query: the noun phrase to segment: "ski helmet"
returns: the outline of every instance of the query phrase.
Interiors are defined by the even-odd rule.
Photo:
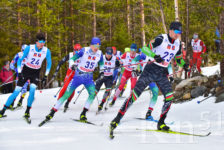
[[[91,45],[101,45],[101,42],[99,38],[97,37],[93,37],[91,41]]]
[[[80,44],[75,44],[73,48],[74,51],[78,51],[82,48]]]

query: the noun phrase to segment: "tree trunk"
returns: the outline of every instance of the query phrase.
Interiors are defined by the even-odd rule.
[[[145,23],[144,8],[144,0],[140,0],[140,7],[141,21],[141,32],[142,42],[142,46],[146,45],[145,44],[145,28],[144,30]]]
[[[166,34],[167,32],[167,28],[166,27],[164,14],[161,0],[159,0],[160,9],[162,22],[163,23],[163,27]]]
[[[133,5],[132,10],[132,40],[135,41],[135,10]]]
[[[39,8],[38,8],[40,4],[40,0],[37,0],[37,13],[36,11],[37,15],[37,28],[39,33],[40,31],[40,17],[38,16],[40,16],[39,12],[40,14]]]
[[[73,0],[71,0],[70,3],[70,9],[71,23],[71,28],[72,26],[71,35],[71,41],[72,47],[75,43],[74,38],[74,24],[73,11]]]
[[[127,25],[128,35],[130,35],[130,0],[127,0]]]
[[[20,48],[22,44],[22,34],[21,23],[21,19],[20,6],[20,0],[17,0],[18,9],[17,10],[17,17],[18,31],[18,36],[19,42],[18,40],[19,46]]]
[[[30,7],[30,1],[28,1],[28,12],[29,10],[28,17],[28,25],[31,26],[31,20]],[[30,42],[31,40],[31,31],[29,29],[28,38]]]
[[[224,11],[223,9],[220,15],[219,28],[219,29],[221,37],[221,41],[220,45],[221,43],[220,48],[221,54],[224,55],[224,41],[223,37],[224,33]],[[222,80],[224,77],[224,59],[222,59],[220,64],[220,68]],[[223,8],[224,6],[224,2],[222,1],[220,1],[220,7]]]
[[[93,0],[93,35],[95,38],[96,34],[96,0]]]

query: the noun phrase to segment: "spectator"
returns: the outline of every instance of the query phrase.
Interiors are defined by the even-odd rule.
[[[7,61],[5,63],[5,67],[4,65],[0,73],[0,78],[2,82],[2,84],[4,84],[2,87],[2,93],[4,94],[8,93],[12,93],[13,91],[13,73],[11,69],[10,68],[10,63],[11,62]]]

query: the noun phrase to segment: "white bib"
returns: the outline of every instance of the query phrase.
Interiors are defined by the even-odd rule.
[[[135,57],[133,58],[132,59],[129,52],[126,53],[126,58],[124,59],[122,59],[122,61],[124,65],[126,70],[131,71],[133,70],[133,66],[130,64],[132,64],[132,60],[140,54],[136,53]],[[126,66],[127,65],[129,66]]]
[[[115,67],[116,57],[112,55],[112,57],[110,61],[107,60],[105,55],[103,56],[104,60],[104,69],[107,69],[105,70],[104,71],[104,76],[109,76],[113,75],[114,69],[110,69]]]
[[[43,61],[46,57],[47,51],[47,47],[44,46],[40,52],[37,52],[35,49],[35,45],[30,45],[30,50],[28,54],[27,59],[25,63],[27,67],[34,69],[40,69]]]
[[[201,40],[198,40],[196,43],[194,39],[192,39],[191,43],[193,50],[193,52],[198,53],[202,51],[202,46],[200,44]]]
[[[99,50],[94,54],[89,52],[90,48],[91,47],[84,47],[84,53],[82,57],[80,59],[81,62],[78,65],[78,69],[84,72],[93,72],[95,68],[96,66],[97,68],[98,63],[100,60],[102,54],[101,50]]]
[[[169,64],[176,54],[179,50],[180,46],[180,41],[179,39],[175,40],[175,42],[173,44],[169,42],[168,35],[166,34],[162,34],[163,38],[162,44],[157,47],[153,48],[152,50],[156,55],[160,55],[164,60],[164,62],[162,63],[153,62],[156,64],[163,67],[168,67]]]

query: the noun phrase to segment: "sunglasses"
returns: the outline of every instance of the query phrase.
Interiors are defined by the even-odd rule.
[[[112,53],[105,53],[108,55],[112,55]]]
[[[40,40],[37,42],[41,43],[45,43],[45,41],[44,40]]]
[[[92,45],[96,48],[100,48],[101,45]]]
[[[179,30],[174,30],[174,33],[177,34],[181,34],[183,32]]]
[[[131,49],[131,51],[136,51],[136,49]]]

